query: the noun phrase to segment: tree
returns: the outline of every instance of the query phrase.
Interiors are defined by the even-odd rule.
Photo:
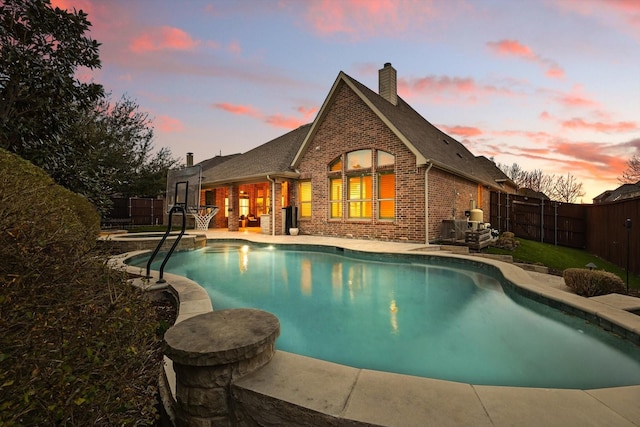
[[[582,197],[586,194],[583,190],[583,184],[577,182],[575,177],[569,173],[568,173],[566,177],[560,175],[554,182],[553,188],[550,194],[551,200],[564,202],[567,203],[575,203],[578,198]]]
[[[118,102],[111,104],[100,84],[80,82],[74,75],[79,66],[91,69],[100,67],[99,44],[85,35],[91,24],[82,10],[70,12],[52,8],[49,0],[5,0],[0,5],[0,136],[0,146],[19,155],[45,170],[56,182],[73,191],[85,195],[103,214],[110,207],[110,196],[155,196],[165,191],[166,170],[177,163],[168,149],[162,149],[153,158],[152,151],[153,127],[148,115],[140,111],[137,103],[124,97]]]
[[[638,154],[634,154],[627,162],[627,168],[618,179],[620,183],[625,184],[635,184],[640,181],[640,157]]]
[[[63,167],[72,153],[61,138],[78,110],[86,109],[105,94],[102,86],[94,83],[82,83],[74,76],[78,66],[93,69],[101,67],[98,53],[99,43],[83,35],[91,25],[86,14],[81,11],[70,13],[57,8],[53,10],[48,0],[4,0],[0,7],[0,110],[0,146],[27,158],[47,170]]]
[[[567,203],[574,203],[580,197],[584,196],[583,184],[577,182],[574,176],[568,173],[566,177],[545,174],[540,168],[532,171],[524,171],[516,162],[509,166],[503,164],[497,163],[497,167],[501,169],[510,179],[516,183],[519,188],[527,188],[547,195],[551,200],[560,201]]]
[[[166,191],[166,177],[168,169],[176,165],[177,160],[172,158],[171,151],[165,147],[152,156],[153,146],[153,127],[147,113],[142,112],[135,101],[123,97],[120,101],[113,103],[106,98],[98,101],[92,109],[79,113],[67,136],[69,145],[77,148],[72,170],[59,177],[62,184],[86,195],[103,213],[109,208],[111,197],[156,197]]]

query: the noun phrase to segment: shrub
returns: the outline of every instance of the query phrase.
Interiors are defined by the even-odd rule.
[[[99,216],[86,199],[57,186],[44,172],[23,160],[0,149],[0,332],[0,426],[46,425],[84,426],[155,425],[157,418],[157,382],[162,356],[157,317],[152,305],[137,288],[128,285],[124,273],[107,269],[106,258],[94,250],[99,230]]]
[[[0,150],[0,258],[3,262],[0,275],[10,275],[16,277],[26,274],[38,277],[46,274],[47,280],[55,280],[62,259],[69,264],[74,264],[95,246],[100,226],[98,213],[86,199],[59,186],[43,171],[17,156],[4,150]]]
[[[600,270],[590,270],[577,268],[564,269],[563,276],[565,283],[572,291],[581,296],[590,297],[599,295],[603,295],[611,293],[625,293],[625,288],[624,283],[621,278],[612,273]]]

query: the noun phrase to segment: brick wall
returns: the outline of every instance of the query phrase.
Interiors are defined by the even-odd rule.
[[[298,225],[302,233],[308,234],[384,240],[420,242],[425,240],[424,207],[424,170],[416,167],[415,157],[408,149],[388,128],[345,84],[338,90],[335,101],[331,105],[325,118],[303,156],[298,168],[301,172],[300,180],[310,179],[312,184],[312,218],[301,218]],[[395,201],[396,215],[394,221],[377,219],[377,207],[374,199],[372,205],[372,219],[355,220],[344,217],[340,219],[331,219],[329,209],[328,165],[336,158],[348,152],[361,149],[381,150],[395,155],[396,167],[396,186]],[[343,194],[347,188],[347,181],[343,179]],[[376,186],[374,174],[374,190]]]
[[[473,182],[434,167],[429,172],[428,178],[429,194],[429,240],[433,242],[441,239],[441,224],[444,219],[465,219],[465,212],[471,209],[471,200],[475,203],[476,207],[483,210],[483,220],[488,223],[490,202],[489,190]]]

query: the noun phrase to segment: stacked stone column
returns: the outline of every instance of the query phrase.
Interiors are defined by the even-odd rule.
[[[280,328],[278,319],[273,315],[263,311],[251,309],[235,309],[216,311],[199,315],[179,323],[165,333],[166,355],[172,360],[176,378],[176,426],[204,427],[230,425],[235,424],[231,400],[230,387],[233,380],[256,370],[270,361],[275,351],[275,341],[279,334]]]

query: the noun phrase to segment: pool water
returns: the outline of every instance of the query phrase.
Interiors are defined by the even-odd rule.
[[[214,309],[249,307],[261,309],[275,314],[281,322],[281,334],[276,343],[278,349],[354,367],[476,384],[514,386],[587,389],[640,384],[640,348],[578,318],[525,298],[506,287],[505,292],[497,274],[469,263],[456,264],[450,260],[422,262],[412,259],[314,250],[288,250],[226,243],[210,245],[201,250],[175,253],[167,264],[165,271],[185,276],[197,282],[210,293]]]

